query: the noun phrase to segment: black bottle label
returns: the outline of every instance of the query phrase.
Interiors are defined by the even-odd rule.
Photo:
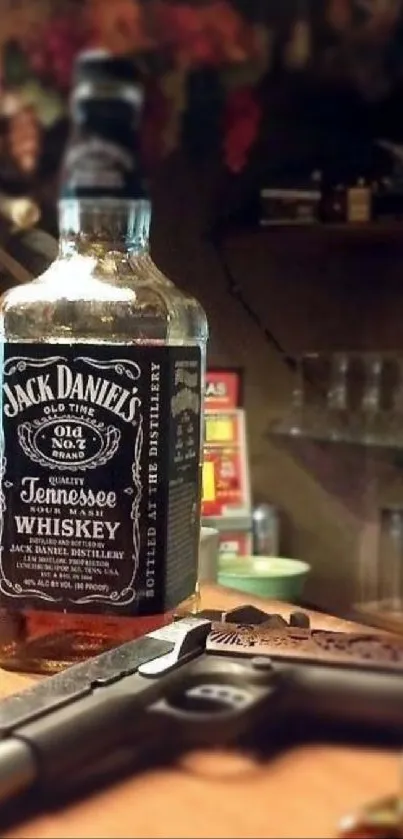
[[[2,377],[2,415],[0,599],[18,608],[103,614],[144,615],[169,610],[191,594],[196,583],[200,502],[201,355],[198,347],[145,347],[78,344],[66,345],[14,344],[5,344]]]

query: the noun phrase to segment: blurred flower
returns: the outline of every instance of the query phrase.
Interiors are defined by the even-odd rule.
[[[326,15],[328,23],[335,29],[342,32],[350,26],[352,15],[352,9],[351,0],[329,0]]]
[[[21,106],[21,98],[16,91],[12,90],[8,90],[2,97],[1,102],[1,115],[10,118],[20,110]]]
[[[168,3],[163,0],[156,0],[150,4],[150,12],[155,40],[159,48],[165,49],[180,66],[193,69],[204,65],[217,66],[225,62],[238,62],[247,58],[248,26],[243,19],[226,0],[213,0],[201,6],[191,6],[185,3]]]
[[[261,117],[261,107],[253,88],[244,88],[233,90],[229,95],[226,104],[224,120],[224,148],[225,160],[229,169],[234,173],[240,172],[245,166],[250,150],[258,135]]]
[[[250,27],[235,9],[223,0],[216,0],[206,5],[203,10],[206,29],[215,43],[218,53],[221,49],[220,60],[225,60],[231,62],[239,62],[247,59],[248,55],[248,46],[253,44],[253,38],[249,39]]]
[[[270,51],[270,34],[266,27],[248,20],[237,10],[231,0],[113,0],[79,0],[67,13],[65,3],[50,4],[55,11],[28,35],[16,39],[9,56],[2,110],[11,116],[9,144],[21,170],[28,172],[35,169],[40,150],[41,130],[52,125],[65,114],[75,58],[81,50],[89,47],[102,48],[116,54],[138,54],[138,64],[146,83],[144,116],[141,143],[142,155],[148,170],[179,145],[201,137],[200,120],[194,120],[194,95],[188,81],[199,73],[212,72],[221,91],[232,89],[225,110],[225,135],[224,144],[226,160],[232,171],[239,171],[245,163],[259,126],[260,108],[251,91],[251,86],[264,76]],[[222,125],[223,95],[215,105],[208,90],[202,129],[214,145],[221,139],[217,124]],[[196,143],[200,154],[209,152],[202,148]],[[18,89],[18,101],[13,93]]]
[[[144,16],[144,6],[137,0],[90,0],[87,12],[87,18],[91,34],[91,44],[110,50],[116,54],[122,54],[130,52],[138,52],[150,47],[151,42],[146,30]]]
[[[71,85],[74,61],[77,53],[88,44],[88,31],[80,17],[76,18],[59,16],[50,18],[43,27],[25,46],[28,59],[33,72],[39,77],[56,86],[59,90],[67,92]]]
[[[0,212],[12,222],[14,229],[25,230],[29,229],[35,225],[39,221],[41,214],[38,204],[30,197],[18,197],[16,198],[0,197]]]
[[[145,99],[145,105],[143,115],[140,152],[142,161],[147,171],[154,168],[165,155],[166,150],[164,144],[164,135],[170,116],[170,111],[169,102],[161,88],[155,80],[148,82]]]
[[[167,154],[174,151],[180,142],[181,128],[184,114],[187,108],[187,95],[186,74],[177,68],[161,76],[160,82],[161,90],[166,100],[166,104],[168,112],[168,117],[165,123],[163,135],[164,149]]]
[[[284,58],[285,66],[292,70],[301,70],[307,65],[311,56],[312,46],[312,40],[311,25],[306,18],[295,21],[291,31],[289,40],[285,47]]]
[[[29,174],[35,171],[41,147],[41,132],[39,122],[34,108],[27,106],[17,111],[10,119],[8,125],[8,142],[10,153],[18,166],[24,173]]]

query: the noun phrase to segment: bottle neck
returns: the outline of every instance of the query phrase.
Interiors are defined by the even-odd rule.
[[[149,200],[142,198],[136,199],[90,198],[62,198],[59,203],[59,228],[60,234],[59,255],[65,259],[77,255],[88,255],[98,259],[112,253],[131,256],[143,255],[149,252],[149,239],[151,216],[151,206]]]

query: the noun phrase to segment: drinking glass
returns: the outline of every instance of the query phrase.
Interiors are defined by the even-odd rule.
[[[403,448],[403,357],[397,354],[392,360],[393,370],[391,388],[391,393],[389,401],[386,419],[386,432],[389,445],[398,448]]]
[[[403,354],[375,352],[356,352],[339,351],[335,352],[306,352],[297,359],[290,408],[283,419],[272,428],[279,434],[305,437],[320,441],[344,442],[369,447],[403,448]]]
[[[304,417],[305,399],[303,369],[302,358],[297,358],[291,397],[291,404],[284,417],[279,421],[274,424],[273,429],[275,433],[293,437],[303,435],[305,427]]]
[[[380,529],[378,559],[378,598],[381,610],[388,609],[401,612],[403,603],[403,506],[392,504],[380,509]]]
[[[362,397],[361,411],[362,419],[362,442],[367,445],[378,445],[385,442],[385,423],[382,408],[382,386],[383,360],[382,356],[371,353],[363,357],[364,373],[364,387]]]
[[[330,363],[329,385],[327,392],[327,412],[326,421],[329,439],[336,441],[347,441],[351,439],[351,429],[349,420],[348,405],[348,374],[350,366],[349,358],[347,353],[336,353],[331,356]]]

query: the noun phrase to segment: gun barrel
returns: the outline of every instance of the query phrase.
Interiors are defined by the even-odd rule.
[[[307,666],[295,665],[292,671],[291,681],[295,689],[290,692],[296,702],[295,714],[301,713],[317,725],[323,724],[327,727],[336,729],[347,728],[370,732],[373,738],[392,738],[399,747],[403,742],[403,676],[396,673],[379,672],[360,669],[319,666]]]
[[[4,804],[18,795],[28,790],[33,784],[37,777],[37,768],[33,752],[27,743],[17,738],[11,737],[0,742],[0,803]]]

